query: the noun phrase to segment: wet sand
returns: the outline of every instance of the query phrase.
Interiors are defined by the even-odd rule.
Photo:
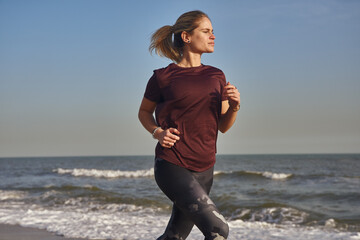
[[[79,238],[75,239],[76,238],[67,238],[60,236],[56,235],[53,233],[48,232],[45,230],[38,229],[25,227],[22,227],[18,225],[14,225],[0,224],[0,240],[80,240]]]

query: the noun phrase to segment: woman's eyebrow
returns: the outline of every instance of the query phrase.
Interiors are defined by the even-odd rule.
[[[215,30],[208,28],[204,28],[200,30],[207,30],[213,32]]]

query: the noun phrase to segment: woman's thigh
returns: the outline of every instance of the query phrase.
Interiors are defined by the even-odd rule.
[[[155,179],[158,185],[162,191],[166,194],[168,198],[174,202],[183,203],[189,202],[193,202],[194,197],[195,200],[209,194],[212,183],[213,175],[213,170],[212,168],[204,172],[193,172],[189,170],[176,165],[161,159],[157,158],[155,164]]]

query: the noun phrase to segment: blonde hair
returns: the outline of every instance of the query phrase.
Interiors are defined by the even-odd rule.
[[[191,34],[194,29],[198,27],[199,21],[202,17],[210,18],[204,12],[197,10],[194,11],[186,12],[179,17],[176,22],[173,26],[167,25],[160,28],[152,34],[151,38],[151,42],[148,50],[152,53],[154,51],[160,56],[168,58],[176,62],[180,62],[181,61],[184,44],[180,34],[184,31]]]

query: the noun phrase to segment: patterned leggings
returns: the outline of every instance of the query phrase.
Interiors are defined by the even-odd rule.
[[[205,236],[205,240],[224,240],[228,237],[229,229],[228,224],[208,195],[212,186],[213,178],[213,168],[202,172],[194,172],[173,164],[157,157],[155,160],[155,180],[160,188],[173,203],[172,215],[164,234],[156,240],[185,240],[190,233],[195,224]]]

